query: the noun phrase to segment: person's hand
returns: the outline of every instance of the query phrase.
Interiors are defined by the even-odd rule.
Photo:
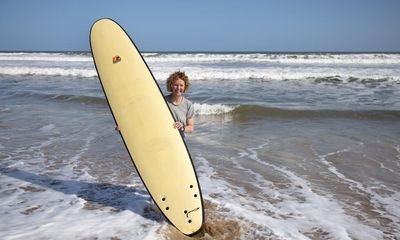
[[[116,131],[120,132],[120,130],[118,126],[118,124],[115,128]]]
[[[180,131],[184,132],[185,128],[183,123],[179,122],[175,122],[173,125],[174,128],[179,130]]]

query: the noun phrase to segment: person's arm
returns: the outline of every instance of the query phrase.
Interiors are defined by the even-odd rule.
[[[192,133],[194,129],[194,119],[192,118],[188,118],[186,122],[186,126],[180,122],[179,121],[174,123],[173,126],[175,128],[186,133]]]
[[[184,132],[188,133],[192,133],[194,130],[194,118],[192,117],[193,118],[188,118],[186,122],[186,124]]]

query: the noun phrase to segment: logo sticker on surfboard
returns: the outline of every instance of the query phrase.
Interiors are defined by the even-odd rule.
[[[117,55],[115,56],[114,56],[112,60],[114,64],[115,64],[121,61],[121,57]]]

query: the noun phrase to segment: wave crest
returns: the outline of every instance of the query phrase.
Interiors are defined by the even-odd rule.
[[[66,69],[66,68],[53,67],[49,68],[29,67],[0,67],[0,74],[9,75],[33,75],[56,76],[71,76],[88,78],[97,77],[97,73],[95,69],[86,69],[70,68]]]
[[[214,105],[204,104],[194,103],[195,114],[198,115],[214,115],[225,114],[233,111],[238,106],[232,106],[221,104],[212,104]]]

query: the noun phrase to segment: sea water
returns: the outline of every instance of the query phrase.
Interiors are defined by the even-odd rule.
[[[166,94],[165,81],[169,74],[177,70],[186,71],[192,85],[186,95],[195,105],[195,132],[187,135],[186,141],[195,165],[205,202],[206,220],[204,230],[197,238],[204,239],[400,239],[400,53],[143,53],[144,57],[162,90]],[[90,53],[42,53],[13,52],[0,54],[0,239],[186,239],[183,235],[171,227],[155,206],[137,174],[119,135],[100,86]]]

